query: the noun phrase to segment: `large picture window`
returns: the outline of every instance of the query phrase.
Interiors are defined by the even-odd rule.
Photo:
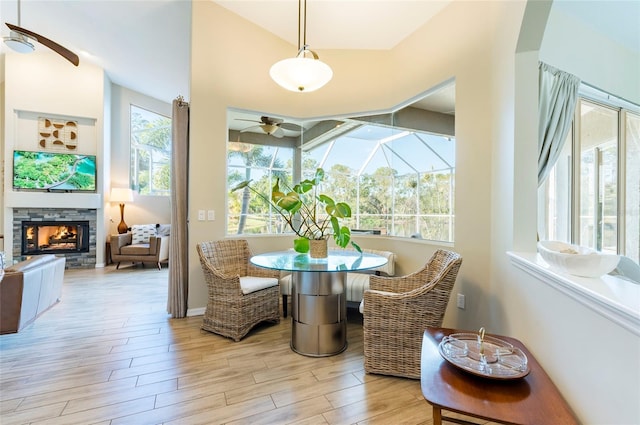
[[[574,118],[573,129],[570,133],[559,158],[548,178],[539,188],[539,203],[542,207],[539,216],[539,232],[541,239],[558,240],[588,247],[604,252],[626,255],[638,263],[640,256],[640,123],[639,107],[613,99],[604,100],[607,96],[593,98],[582,95],[579,99]]]
[[[229,110],[229,138],[227,154],[227,188],[231,189],[246,180],[252,180],[251,186],[269,198],[275,180],[280,178],[289,186],[301,179],[312,178],[318,167],[325,170],[325,180],[320,187],[321,193],[351,205],[352,217],[342,222],[352,229],[375,234],[454,242],[455,146],[453,106],[447,103],[446,112],[427,111],[422,104],[408,106],[394,113],[350,118],[298,121],[239,111]],[[286,224],[268,202],[247,189],[228,192],[227,234],[273,234],[290,232]],[[448,86],[446,96],[454,99],[454,86]]]
[[[420,238],[441,241],[453,242],[454,224],[453,200],[455,169],[455,138],[420,131],[370,124],[355,124],[353,129],[330,142],[305,150],[303,144],[303,177],[311,177],[318,167],[324,168],[328,177],[322,190],[335,199],[341,199],[353,206],[351,228],[395,236]]]
[[[171,127],[171,119],[167,117],[136,106],[131,105],[130,113],[131,139],[131,186],[142,195],[149,195],[170,196]]]

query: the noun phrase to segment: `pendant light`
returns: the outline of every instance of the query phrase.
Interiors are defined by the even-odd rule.
[[[316,53],[308,48],[309,47],[306,43],[306,17],[307,1],[304,0],[304,11],[302,7],[302,0],[298,0],[299,4],[298,23],[298,52],[295,57],[282,60],[274,64],[270,70],[270,76],[279,85],[288,90],[296,92],[309,92],[314,91],[322,87],[331,80],[333,73],[330,67],[321,61]]]

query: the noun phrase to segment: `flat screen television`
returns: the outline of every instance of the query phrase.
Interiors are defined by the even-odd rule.
[[[47,152],[37,152],[14,150],[13,161],[13,188],[20,190],[83,192],[96,192],[96,155],[90,155]]]

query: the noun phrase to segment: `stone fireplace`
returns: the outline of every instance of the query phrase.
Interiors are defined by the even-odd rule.
[[[14,238],[12,250],[14,259],[22,260],[31,255],[46,254],[54,254],[66,257],[66,268],[93,268],[96,264],[96,231],[97,213],[95,209],[58,208],[15,208],[13,212],[13,230]]]
[[[22,246],[21,255],[29,255],[51,253],[55,254],[79,252],[89,252],[89,221],[22,221]]]

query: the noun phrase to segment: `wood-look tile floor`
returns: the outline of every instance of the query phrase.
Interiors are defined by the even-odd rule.
[[[1,425],[22,424],[285,424],[431,424],[431,407],[421,396],[420,381],[366,374],[363,369],[363,334],[359,314],[354,311],[348,325],[348,349],[339,355],[322,358],[310,358],[292,352],[289,346],[290,317],[278,323],[260,325],[241,341],[237,342],[200,330],[202,316],[171,320],[166,312],[168,269],[124,267],[117,271],[112,265],[104,269],[66,271],[62,301],[18,334],[0,336],[0,421]]]

